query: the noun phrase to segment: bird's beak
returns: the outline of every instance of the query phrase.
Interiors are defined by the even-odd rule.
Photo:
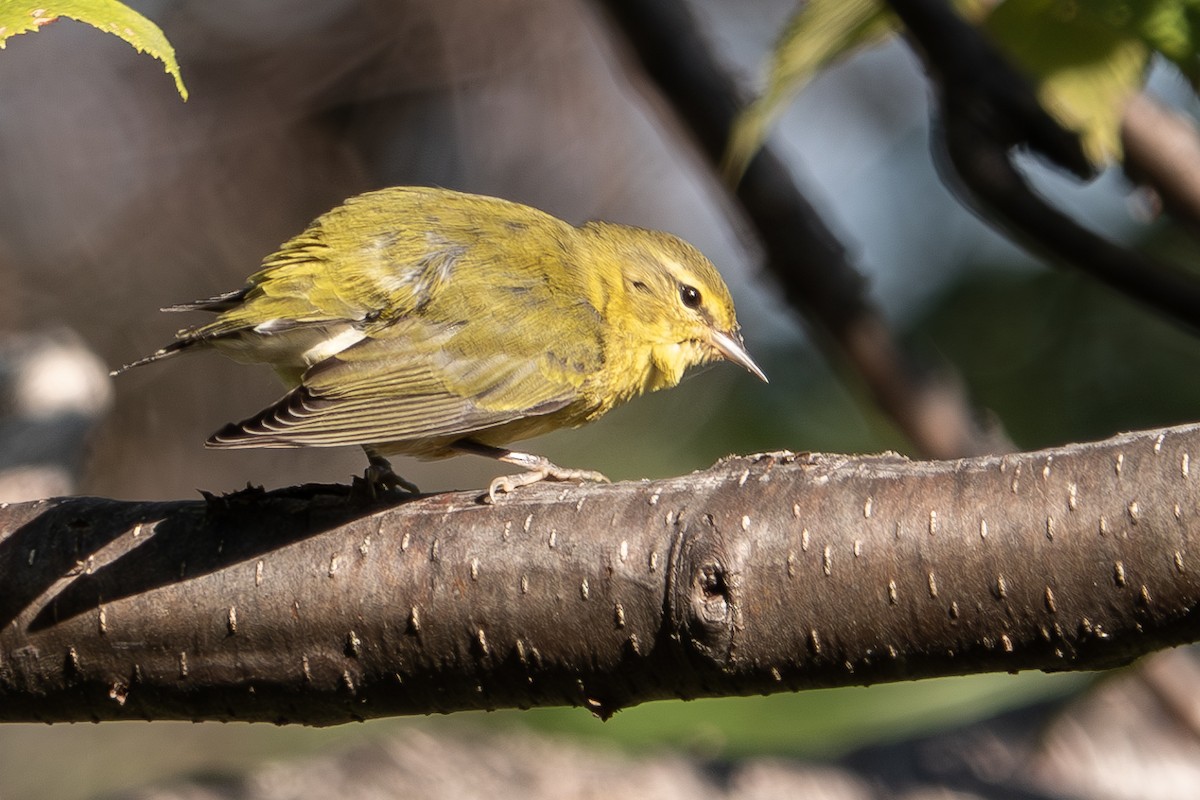
[[[741,366],[764,382],[768,382],[766,375],[750,356],[746,350],[741,335],[735,331],[727,333],[712,328],[709,333],[709,342],[723,357],[731,362]]]

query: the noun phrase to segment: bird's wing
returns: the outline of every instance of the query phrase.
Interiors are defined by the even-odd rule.
[[[471,337],[452,327],[407,319],[317,364],[304,375],[300,385],[274,405],[242,422],[226,426],[208,441],[212,447],[285,447],[385,443],[460,436],[527,417],[551,414],[580,399],[579,384],[599,364],[600,349],[576,342],[531,345],[533,336],[484,348],[474,347]]]

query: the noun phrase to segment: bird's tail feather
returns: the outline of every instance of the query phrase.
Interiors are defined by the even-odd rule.
[[[117,376],[132,368],[155,362],[172,356],[199,343],[202,340],[194,339],[181,339],[169,344],[150,355],[136,360],[111,371],[110,376]]]
[[[161,308],[162,312],[179,312],[202,311],[221,312],[226,311],[236,306],[242,301],[249,290],[249,286],[211,297],[195,301],[175,304]]]

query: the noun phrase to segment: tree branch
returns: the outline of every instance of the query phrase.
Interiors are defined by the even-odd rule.
[[[427,496],[388,507],[365,508],[348,503],[341,487],[245,492],[204,502],[136,503],[80,497],[15,505],[0,509],[0,575],[0,720],[223,719],[329,724],[372,717],[478,708],[584,705],[603,717],[622,707],[659,698],[754,694],[988,671],[1098,669],[1200,637],[1200,573],[1190,541],[1200,535],[1200,497],[1192,483],[1191,453],[1200,453],[1200,426],[1188,426],[1037,452],[948,462],[911,462],[894,455],[863,457],[776,454],[727,460],[685,478],[607,486],[533,485],[495,507],[481,505],[475,492]]]

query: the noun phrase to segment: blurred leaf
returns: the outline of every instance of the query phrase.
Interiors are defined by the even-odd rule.
[[[1060,122],[1081,135],[1087,155],[1094,164],[1103,165],[1121,156],[1120,122],[1126,100],[1141,88],[1151,54],[1157,51],[1177,65],[1195,88],[1200,85],[1200,0],[1006,0],[995,7],[984,23],[1004,51],[1039,84],[1039,100]],[[886,38],[899,24],[878,0],[809,0],[793,15],[772,52],[765,92],[743,112],[732,131],[723,169],[731,181],[739,177],[790,100],[822,69],[862,47]],[[985,6],[977,0],[956,0],[955,7],[968,19],[981,20]]]
[[[71,18],[110,33],[126,41],[139,52],[144,52],[162,61],[168,73],[174,78],[178,92],[186,102],[188,96],[172,47],[161,30],[152,22],[117,0],[46,0],[42,2],[23,2],[19,0],[4,0],[0,5],[0,49],[4,49],[7,39],[14,35],[35,31],[61,17]]]
[[[996,8],[985,23],[1006,53],[1039,82],[1038,96],[1043,106],[1067,127],[1080,133],[1088,159],[1099,166],[1121,156],[1120,123],[1126,100],[1141,88],[1151,52],[1144,35],[1143,24],[1151,15],[1159,19],[1160,40],[1177,39],[1175,46],[1181,46],[1178,31],[1166,25],[1172,16],[1153,13],[1179,4],[1182,0],[1163,0],[1157,3],[1122,0],[1093,0],[1087,4],[1070,0],[1008,0]]]
[[[1200,0],[1172,0],[1168,2],[1156,2],[1148,11],[1142,24],[1143,36],[1148,45],[1176,64],[1195,89],[1200,83],[1200,64],[1198,60],[1198,33],[1200,29]]]
[[[732,131],[722,170],[731,183],[736,181],[766,137],[768,130],[789,102],[819,70],[860,47],[871,44],[889,35],[897,25],[894,19],[877,0],[809,0],[791,18],[772,53],[766,90],[763,95],[742,112]]]
[[[770,57],[766,89],[763,94],[741,113],[733,128],[722,167],[723,174],[730,183],[735,183],[766,138],[770,128],[787,105],[820,70],[864,47],[873,45],[890,36],[900,24],[879,0],[809,0],[802,3],[787,24]],[[970,20],[980,19],[986,6],[982,0],[952,0],[956,10]]]

